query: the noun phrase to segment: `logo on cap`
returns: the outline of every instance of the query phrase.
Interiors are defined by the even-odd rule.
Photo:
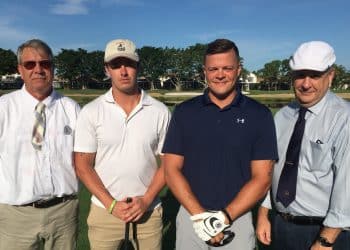
[[[117,50],[120,51],[125,51],[126,49],[124,44],[123,43],[119,43],[118,47],[117,45]]]

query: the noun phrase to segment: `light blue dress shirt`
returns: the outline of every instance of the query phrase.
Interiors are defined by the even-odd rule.
[[[286,209],[281,203],[276,200],[276,196],[279,179],[284,165],[287,148],[295,123],[298,117],[298,111],[300,106],[296,103],[292,103],[280,110],[275,116],[276,130],[278,146],[279,160],[275,165],[272,187],[272,191],[273,201],[278,211],[297,215],[325,217],[323,225],[331,227],[346,227],[350,226],[350,103],[328,91],[321,101],[309,108],[305,118],[306,122],[305,130],[300,153],[296,194],[296,198]],[[271,204],[269,194],[261,205],[265,207],[271,208]]]

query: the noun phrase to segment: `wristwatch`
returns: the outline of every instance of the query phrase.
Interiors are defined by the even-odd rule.
[[[317,240],[320,244],[322,246],[327,247],[331,247],[335,244],[333,243],[329,242],[325,237],[321,236],[320,235],[317,239]]]

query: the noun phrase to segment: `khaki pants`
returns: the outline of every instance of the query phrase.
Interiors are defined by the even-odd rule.
[[[125,222],[108,213],[108,211],[93,204],[91,204],[90,212],[87,220],[88,228],[89,226],[88,234],[91,250],[116,250],[125,235]],[[162,207],[160,206],[151,211],[144,214],[144,216],[133,226],[130,222],[130,232],[129,239],[133,239],[134,230],[136,227],[136,242],[132,240],[135,249],[148,250],[161,250],[162,224]]]
[[[77,228],[78,220],[78,199],[74,200],[70,200],[60,204],[47,208],[35,208],[28,206],[13,206],[4,204],[0,204],[0,250],[32,250],[39,249],[40,241],[45,241],[44,248],[46,250],[71,250],[76,249]]]

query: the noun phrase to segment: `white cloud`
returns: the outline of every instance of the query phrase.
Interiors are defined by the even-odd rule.
[[[143,6],[146,4],[141,0],[100,0],[100,2],[102,6],[115,5],[133,6]]]
[[[197,40],[202,43],[206,43],[216,39],[219,38],[223,38],[227,37],[232,34],[238,31],[230,30],[220,30],[220,31],[204,33],[190,35],[192,36],[190,37],[196,40]]]
[[[60,3],[55,4],[51,5],[50,9],[51,13],[58,15],[84,15],[89,14],[89,10],[88,5],[89,2],[99,2],[101,6],[119,5],[128,6],[143,6],[144,2],[141,0],[60,0]]]
[[[4,49],[9,49],[16,50],[18,45],[26,40],[36,37],[40,36],[36,33],[31,33],[17,28],[13,25],[14,19],[9,16],[2,16],[4,17],[0,17],[0,33],[1,47]]]
[[[55,46],[52,48],[55,54],[61,52],[61,49],[69,49],[76,50],[80,48],[85,50],[90,51],[95,48],[95,44],[93,43],[73,43],[69,44],[60,44],[59,46]]]
[[[87,0],[62,0],[62,2],[51,6],[51,7],[50,11],[55,14],[60,15],[83,15],[88,14],[89,11],[86,5],[89,1]]]

